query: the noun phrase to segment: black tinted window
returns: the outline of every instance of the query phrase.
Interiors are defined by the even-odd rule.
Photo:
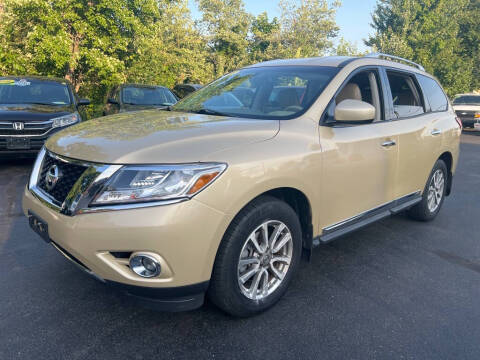
[[[169,90],[165,88],[155,87],[142,87],[128,86],[123,88],[122,93],[122,99],[123,103],[127,104],[138,105],[172,105],[176,103],[176,100],[174,96]]]
[[[66,105],[71,103],[70,94],[68,87],[65,82],[64,84],[52,81],[43,81],[32,79],[10,79],[0,78],[0,104],[35,104],[58,105]]]
[[[394,111],[398,118],[401,118],[415,116],[424,113],[423,106],[420,97],[418,89],[411,75],[404,74],[395,72],[387,71],[387,75],[391,90],[393,101]]]
[[[460,95],[462,96],[458,96],[453,100],[453,104],[458,105],[462,104],[465,105],[480,105],[480,95]]]
[[[441,88],[435,80],[431,78],[422,75],[418,75],[419,81],[424,93],[427,98],[431,108],[431,111],[446,111],[448,107],[447,99],[444,93]]]

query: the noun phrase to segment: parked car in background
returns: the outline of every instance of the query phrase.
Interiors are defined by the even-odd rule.
[[[314,244],[326,243],[381,219],[405,211],[415,220],[430,221],[436,217],[451,189],[458,158],[461,126],[440,84],[419,65],[385,60],[397,58],[387,55],[377,54],[364,57],[334,57],[269,61],[244,68],[224,76],[163,111],[147,111],[92,120],[67,130],[50,139],[38,157],[23,196],[23,211],[34,231],[89,274],[121,289],[144,302],[150,299],[158,309],[185,310],[200,307],[206,294],[220,308],[235,316],[249,316],[267,309],[281,299],[299,266],[302,252],[310,252]],[[62,175],[53,176],[57,167]]]
[[[0,77],[0,157],[12,155],[16,156],[21,155],[36,154],[42,147],[47,138],[58,131],[81,121],[85,118],[84,112],[79,108],[83,105],[87,105],[91,102],[86,99],[79,99],[69,82],[64,79],[57,78],[29,76],[15,77]]]
[[[175,95],[166,87],[154,85],[132,84],[124,84],[116,87],[111,90],[108,95],[108,99],[103,112],[103,115],[109,115],[117,113],[150,109],[159,108],[165,108],[174,104],[178,101]]]
[[[461,120],[464,128],[473,128],[480,131],[480,94],[459,94],[454,97],[453,102],[453,107],[457,115]]]
[[[181,99],[190,94],[202,88],[203,86],[199,84],[177,84],[173,89],[174,94],[180,99]]]

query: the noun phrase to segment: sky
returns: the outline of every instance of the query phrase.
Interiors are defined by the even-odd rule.
[[[365,51],[367,49],[362,40],[368,38],[368,35],[373,33],[373,29],[370,27],[371,19],[371,15],[375,8],[376,0],[342,0],[342,6],[337,10],[336,19],[337,23],[340,28],[339,36],[343,37],[347,40],[356,44],[359,50]],[[267,11],[270,19],[281,14],[278,5],[278,0],[243,0],[247,11],[255,15]],[[200,16],[195,6],[194,0],[189,0],[189,4],[194,18],[199,18]]]

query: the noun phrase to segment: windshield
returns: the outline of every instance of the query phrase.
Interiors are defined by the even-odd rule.
[[[467,96],[460,96],[454,99],[453,104],[459,105],[460,104],[476,105],[480,105],[480,95],[469,95]]]
[[[175,97],[168,89],[159,87],[141,87],[127,86],[122,89],[122,101],[124,104],[139,105],[164,105],[166,106],[175,104],[177,102]]]
[[[331,67],[305,66],[279,66],[277,67],[263,67],[242,69],[226,75],[194,93],[173,106],[172,110],[179,111],[194,112],[241,117],[267,119],[290,119],[296,117],[307,110],[317,98],[339,69]]]
[[[30,79],[10,79],[0,78],[0,104],[34,104],[57,105],[67,105],[71,103],[70,93],[66,83],[60,83],[52,81],[45,81]]]

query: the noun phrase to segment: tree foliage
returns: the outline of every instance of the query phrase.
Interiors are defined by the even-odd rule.
[[[195,0],[203,17],[197,22],[193,20],[188,7],[189,0],[3,0],[0,9],[0,75],[32,74],[66,77],[81,95],[91,97],[95,103],[101,103],[105,100],[107,89],[114,85],[125,82],[154,83],[171,87],[180,82],[206,83],[217,77],[247,64],[278,58],[322,55],[334,51],[333,42],[338,30],[335,20],[335,12],[339,4],[336,0],[331,6],[327,0],[281,0],[281,17],[270,19],[266,12],[255,17],[245,11],[243,0]]]
[[[450,95],[462,92],[470,91],[479,85],[479,39],[480,31],[478,19],[480,2],[476,0],[379,0],[373,16],[373,26],[375,33],[366,43],[379,51],[411,59],[424,65],[427,71],[438,77]]]

